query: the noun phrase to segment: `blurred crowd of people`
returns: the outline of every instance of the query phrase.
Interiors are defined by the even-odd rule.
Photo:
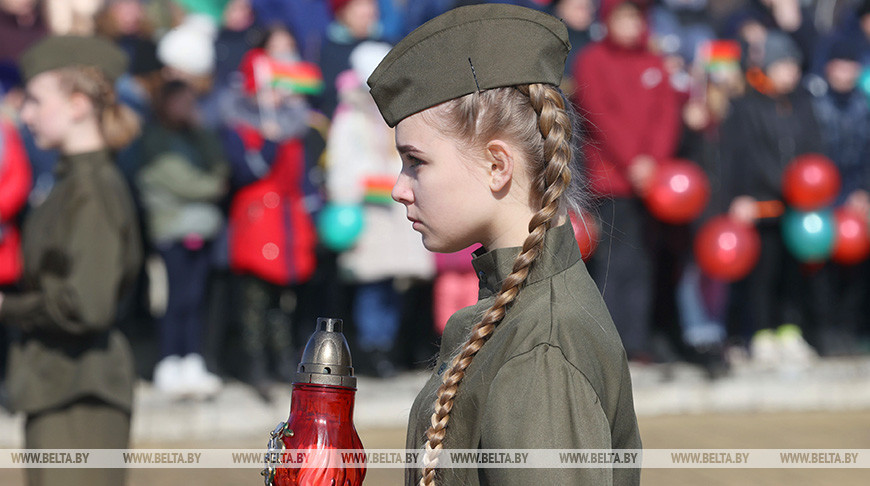
[[[453,0],[0,0],[0,154],[0,288],[13,289],[21,267],[16,226],[28,209],[40,205],[51,187],[57,154],[38,149],[17,115],[24,96],[17,63],[23,50],[48,34],[106,35],[130,56],[129,70],[116,84],[119,98],[140,116],[143,128],[138,138],[117,156],[137,203],[148,256],[135,293],[123,305],[125,329],[137,352],[140,372],[169,394],[212,394],[221,388],[220,375],[238,375],[265,396],[271,380],[289,381],[317,315],[347,320],[357,371],[387,378],[403,368],[426,366],[448,315],[476,301],[477,281],[467,252],[438,256],[427,252],[389,192],[401,166],[392,135],[367,92],[366,79],[394,42],[430,18],[469,1]],[[867,353],[867,265],[807,264],[788,254],[775,219],[758,212],[758,202],[782,199],[781,175],[788,162],[801,154],[822,153],[835,162],[844,181],[838,203],[870,215],[870,77],[861,75],[870,65],[870,0],[518,0],[513,3],[548,11],[566,23],[573,44],[562,88],[580,113],[584,163],[588,179],[590,216],[601,237],[588,265],[603,293],[630,359],[639,362],[689,360],[718,377],[736,359],[750,359],[767,366],[810,363],[816,356]],[[762,240],[760,264],[745,278],[731,285],[703,274],[692,258],[692,234],[706,218],[727,213],[758,228]],[[713,193],[703,217],[688,226],[656,221],[642,201],[656,170],[676,159],[689,159],[704,168]],[[362,221],[357,229],[341,218]]]

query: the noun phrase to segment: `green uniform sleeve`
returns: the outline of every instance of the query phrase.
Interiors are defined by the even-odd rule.
[[[610,426],[597,394],[583,374],[565,359],[560,348],[542,343],[524,354],[512,358],[503,365],[492,382],[481,425],[481,449],[611,449]],[[484,483],[495,485],[564,484],[579,485],[612,485],[612,471],[606,468],[541,469],[521,468],[497,469],[481,468],[480,473],[485,479]]]
[[[39,274],[38,290],[6,295],[0,313],[3,322],[20,328],[25,331],[42,331],[78,335],[107,329],[115,322],[118,293],[124,273],[122,239],[120,231],[109,214],[109,208],[91,192],[71,203],[76,209],[70,208],[70,236],[64,247],[54,250],[44,257],[43,268]]]

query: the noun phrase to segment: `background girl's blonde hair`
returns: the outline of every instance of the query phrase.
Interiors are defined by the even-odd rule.
[[[442,104],[423,115],[436,117],[435,123],[439,123],[462,144],[477,146],[498,137],[513,141],[524,153],[532,183],[532,192],[540,206],[529,223],[529,235],[526,239],[509,275],[505,280],[491,307],[486,311],[481,321],[474,326],[468,339],[445,373],[438,391],[427,437],[420,485],[434,485],[439,452],[442,448],[450,415],[459,385],[474,357],[494,331],[495,327],[504,317],[509,306],[513,303],[529,274],[530,268],[543,250],[544,236],[561,210],[581,206],[583,192],[578,183],[582,178],[571,174],[577,171],[573,158],[574,117],[569,104],[557,87],[545,84],[532,84],[513,87],[499,88],[474,93]]]
[[[99,68],[88,66],[77,66],[58,69],[57,73],[61,86],[70,93],[82,93],[90,99],[94,107],[100,126],[101,133],[108,147],[114,150],[118,150],[126,146],[138,135],[140,127],[139,118],[132,109],[118,102],[113,85]]]

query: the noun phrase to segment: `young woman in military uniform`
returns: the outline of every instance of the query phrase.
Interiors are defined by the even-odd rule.
[[[404,164],[393,191],[393,198],[407,207],[407,214],[429,250],[450,253],[481,242],[472,263],[480,279],[479,303],[455,313],[447,323],[434,373],[416,399],[411,412],[407,440],[408,449],[425,448],[424,468],[407,470],[406,484],[505,485],[554,484],[638,484],[639,468],[499,469],[438,468],[439,451],[446,449],[640,449],[630,378],[624,348],[595,284],[588,275],[567,217],[567,208],[578,202],[579,181],[572,149],[572,120],[566,100],[558,88],[569,47],[565,25],[551,16],[520,7],[492,4],[457,8],[423,25],[398,44],[368,80],[372,94],[389,126],[396,126],[396,142]]]
[[[46,200],[26,217],[23,233],[24,273],[21,292],[0,295],[0,321],[20,336],[11,349],[7,383],[14,407],[25,414],[25,448],[126,448],[128,444],[134,370],[129,343],[115,327],[117,302],[137,274],[141,261],[141,248],[132,199],[109,151],[126,145],[138,130],[136,115],[116,103],[112,82],[125,70],[126,58],[122,51],[106,41],[87,37],[49,37],[29,49],[20,60],[26,83],[26,98],[21,115],[42,148],[59,150],[61,158],[55,171],[56,182]],[[122,485],[124,469],[26,469],[30,485],[57,484]]]

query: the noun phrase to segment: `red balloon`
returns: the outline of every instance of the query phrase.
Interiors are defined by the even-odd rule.
[[[694,244],[694,252],[696,260],[701,270],[712,277],[727,281],[734,281],[742,279],[753,269],[757,262],[760,254],[760,238],[755,227],[738,221],[728,216],[717,216],[704,224],[696,236]]]
[[[835,262],[845,265],[850,265],[858,263],[870,256],[870,229],[868,225],[867,218],[858,211],[844,207],[835,210],[834,214],[835,222],[834,248],[831,257]]]
[[[703,170],[695,163],[685,160],[677,160],[658,169],[654,175],[645,199],[646,204],[652,214],[661,221],[672,224],[683,224],[691,222],[698,217],[706,205],[710,194],[710,187],[708,179]]]
[[[596,249],[599,239],[599,231],[598,224],[595,218],[586,211],[581,211],[581,217],[573,212],[570,213],[570,219],[581,254],[584,261],[588,261]]]
[[[840,174],[835,164],[828,158],[820,154],[806,154],[796,157],[786,168],[783,175],[783,195],[788,204],[802,211],[812,211],[831,205],[840,191],[841,183]]]

